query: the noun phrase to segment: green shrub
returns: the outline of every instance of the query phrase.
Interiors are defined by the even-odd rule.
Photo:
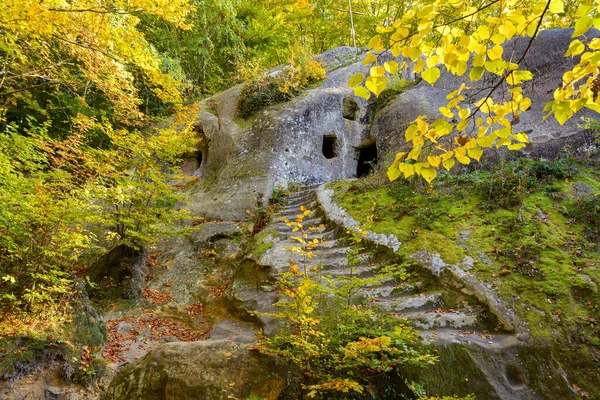
[[[324,79],[326,74],[325,70],[321,63],[317,62],[305,50],[297,48],[293,53],[289,61],[289,65],[283,68],[276,74],[271,75],[261,74],[249,78],[246,83],[240,94],[238,102],[238,116],[242,118],[246,119],[265,108],[291,99],[296,96],[304,89],[308,86]]]

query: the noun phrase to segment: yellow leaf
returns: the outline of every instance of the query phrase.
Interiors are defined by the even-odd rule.
[[[468,150],[468,156],[479,161],[483,152],[482,148],[480,147],[475,147]]]
[[[461,109],[459,112],[459,117],[464,120],[465,119],[470,115],[470,110],[468,109]]]
[[[425,18],[432,17],[434,12],[434,6],[432,5],[428,5],[422,9],[417,13],[417,17],[421,19],[421,18]]]
[[[353,76],[349,79],[348,84],[349,87],[353,88],[357,86],[362,82],[364,78],[364,74],[361,72],[358,73],[353,75],[351,75]]]
[[[399,169],[390,167],[387,172],[388,179],[391,181],[394,181],[400,177],[401,173]]]
[[[502,58],[503,52],[503,47],[499,45],[497,45],[492,48],[488,50],[487,54],[489,59],[493,61],[493,60],[497,60]]]
[[[442,115],[448,118],[450,118],[454,117],[454,113],[452,113],[452,111],[446,107],[440,107],[439,110]]]
[[[369,44],[368,42],[368,47],[373,49],[378,53],[382,51],[383,49],[383,42],[379,34],[370,39]]]
[[[450,159],[443,161],[442,165],[446,170],[450,171],[450,169],[454,166],[455,162],[455,160],[451,158]]]
[[[526,147],[526,145],[522,143],[518,143],[514,144],[511,144],[507,145],[508,149],[511,150],[519,150],[525,147]]]
[[[398,72],[398,64],[396,61],[392,60],[384,63],[384,67],[387,72],[391,74],[394,74]]]
[[[437,172],[435,169],[431,168],[425,168],[421,169],[421,176],[429,183],[431,183],[433,179],[437,176]]]
[[[427,82],[431,85],[433,86],[433,85],[439,78],[441,73],[440,72],[439,68],[435,67],[433,68],[429,68],[424,71],[421,76]]]
[[[398,168],[403,174],[405,178],[407,178],[415,174],[414,166],[412,164],[400,163]]]
[[[478,81],[482,77],[484,72],[484,68],[482,67],[472,67],[469,74],[469,77],[471,81]]]
[[[361,86],[357,86],[355,87],[354,88],[354,95],[357,95],[355,96],[363,98],[366,100],[368,100],[369,99],[371,95],[370,93],[365,87]]]
[[[455,151],[455,158],[461,163],[466,165],[470,163],[470,159],[469,158],[466,154],[466,149],[462,148],[457,148]]]
[[[476,140],[477,144],[482,147],[487,148],[492,146],[497,137],[498,136],[494,133],[489,134],[491,135],[483,136],[481,137]]]
[[[407,153],[405,152],[398,152],[395,157],[394,163],[398,163],[402,157]]]
[[[523,133],[518,133],[513,135],[514,139],[520,142],[527,143],[529,143],[529,139],[527,134]]]
[[[557,14],[559,14],[564,12],[564,7],[563,0],[551,0],[550,3],[548,10],[552,13]]]
[[[427,158],[428,162],[434,167],[438,168],[441,161],[441,157],[439,156],[435,156],[429,155]]]
[[[571,42],[569,47],[566,53],[565,54],[566,57],[571,56],[575,56],[580,54],[585,50],[585,46],[580,40],[576,39]]]
[[[409,125],[405,132],[405,139],[406,141],[410,141],[417,135],[418,129],[417,125],[413,124]]]
[[[377,96],[385,89],[386,85],[386,81],[384,78],[378,77],[369,76],[366,81],[366,87]]]
[[[375,66],[370,68],[370,76],[376,78],[380,78],[384,76],[385,75],[385,71],[384,67],[380,66]]]
[[[572,35],[573,38],[582,35],[587,32],[592,25],[593,23],[593,19],[589,16],[585,15],[587,16],[583,16],[576,21],[574,31]]]
[[[374,55],[369,51],[366,56],[362,63],[365,66],[374,62],[377,61],[377,57]]]

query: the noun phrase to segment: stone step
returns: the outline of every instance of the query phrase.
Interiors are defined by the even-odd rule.
[[[312,226],[313,227],[318,227],[323,224],[324,226],[325,222],[322,216],[315,216],[309,215],[301,222],[305,230]],[[287,223],[280,218],[274,225],[276,227],[288,227],[290,231],[294,228],[287,225]],[[288,218],[292,223],[295,219],[295,214],[292,218]]]
[[[443,303],[441,302],[439,293],[434,293],[432,294],[425,294],[401,297],[393,299],[387,298],[376,298],[372,299],[373,305],[378,307],[385,311],[398,313],[399,312],[405,312],[409,309],[412,313],[417,311],[421,312],[438,309]]]
[[[319,207],[319,203],[317,201],[316,197],[314,198],[308,198],[308,201],[303,204],[290,204],[287,200],[279,210],[279,212],[286,212],[291,210],[295,210],[299,212],[301,212],[299,207],[303,206],[310,210],[313,210]]]
[[[328,231],[326,226],[316,231],[307,231],[307,235],[309,240],[317,239],[322,240],[328,241],[338,239],[341,237],[337,229],[329,229]],[[298,236],[298,233],[292,232],[289,227],[284,227],[287,229],[279,228],[273,230],[279,235],[288,238],[291,236]]]
[[[366,265],[364,266],[358,266],[352,271],[348,268],[341,268],[325,270],[321,271],[325,275],[330,275],[333,277],[338,277],[347,276],[345,277],[354,276],[364,278],[370,277],[375,275],[379,267],[375,265]]]
[[[294,206],[299,207],[303,205],[308,208],[308,205],[315,201],[316,197],[315,193],[307,195],[301,196],[299,196],[294,198],[290,198],[286,199],[285,206],[283,207],[292,207]]]
[[[514,346],[520,344],[519,340],[515,335],[501,334],[492,334],[479,329],[464,329],[442,328],[431,330],[421,330],[420,335],[426,343],[446,344],[455,343],[459,343],[474,344],[485,348],[500,349]]]
[[[290,195],[286,198],[295,198],[304,196],[311,195],[316,193],[315,189],[310,188],[306,188],[304,189],[298,190],[290,193]]]
[[[465,329],[473,329],[476,325],[477,316],[474,310],[470,310],[451,311],[446,311],[442,312],[437,310],[432,311],[420,312],[392,313],[391,315],[400,318],[408,319],[414,326],[420,329],[446,328]]]
[[[365,287],[359,290],[358,294],[370,298],[376,298],[380,299],[391,298],[396,298],[401,296],[405,296],[409,295],[413,293],[415,288],[411,285],[407,284],[397,283],[395,278],[390,278],[390,283],[385,283],[381,285],[377,286],[371,286]]]

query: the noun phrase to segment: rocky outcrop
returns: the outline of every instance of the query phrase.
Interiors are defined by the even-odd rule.
[[[361,63],[364,53],[356,54],[352,48],[343,47],[325,52],[320,57],[329,70],[323,83],[286,103],[266,109],[245,121],[235,117],[241,88],[234,87],[207,100],[198,118],[197,129],[201,142],[198,153],[202,156],[184,165],[188,170],[201,159],[200,167],[188,173],[200,178],[192,193],[190,209],[193,214],[209,218],[242,220],[248,217],[247,211],[259,208],[277,186],[287,187],[288,183],[311,184],[356,177],[362,149],[370,145],[376,145],[376,163],[385,164],[393,154],[404,146],[404,130],[418,116],[438,117],[440,107],[446,104],[446,95],[465,80],[470,88],[465,94],[474,93],[481,87],[490,86],[490,76],[472,84],[467,77],[456,77],[444,71],[434,88],[423,81],[402,94],[381,111],[372,110],[368,101],[355,97],[347,84],[349,77],[358,72],[369,72]],[[584,151],[595,145],[591,136],[580,125],[582,116],[597,117],[596,113],[584,109],[564,125],[559,125],[553,117],[543,120],[543,107],[552,97],[552,93],[562,82],[562,73],[575,64],[578,58],[565,58],[564,54],[569,44],[571,31],[567,29],[542,31],[525,58],[524,65],[535,73],[535,79],[524,86],[524,91],[532,100],[532,109],[522,114],[517,129],[528,132],[533,144],[517,154],[541,157],[554,157],[568,144],[573,152]],[[525,49],[528,38],[519,38],[505,44],[505,54],[514,51],[517,55]],[[483,161],[493,161],[505,153],[489,150]],[[403,72],[404,79],[413,80],[416,76],[410,70]],[[589,35],[598,36],[598,30],[590,30]],[[383,53],[382,59],[390,59],[392,55]]]
[[[286,385],[285,368],[275,360],[251,350],[249,345],[228,340],[209,340],[189,343],[168,343],[152,351],[137,363],[124,368],[112,382],[106,394],[106,400],[128,399],[158,400],[227,399],[236,398],[245,399],[252,395],[267,400],[276,399]]]

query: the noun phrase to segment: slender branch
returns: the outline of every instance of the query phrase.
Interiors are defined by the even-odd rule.
[[[528,43],[523,53],[520,58],[515,64],[520,64],[524,59],[531,47],[534,40],[535,40],[543,21],[543,18],[548,10],[551,0],[548,0],[546,5],[544,9],[539,18],[539,20],[534,33]],[[503,83],[513,72],[513,69],[503,74],[503,75],[497,84],[493,86],[491,90],[485,98],[480,104],[471,114],[466,120],[473,118],[476,113],[481,109],[482,105],[487,103],[487,101],[491,96]]]
[[[69,40],[59,36],[53,34],[54,37],[60,40],[80,47],[92,50],[98,52],[111,59],[121,64],[123,64],[123,62],[114,56],[108,53],[103,50],[81,43]]]
[[[0,92],[0,96],[6,96],[10,95],[29,90],[33,89],[47,85],[51,85],[58,84],[58,82],[52,81],[48,81],[40,84],[35,85],[7,92],[1,93]]]
[[[135,9],[131,11],[128,11],[116,9],[73,9],[53,8],[49,8],[48,11],[59,12],[76,12],[81,13],[88,12],[102,14],[133,14],[131,13],[142,11],[142,9]]]

